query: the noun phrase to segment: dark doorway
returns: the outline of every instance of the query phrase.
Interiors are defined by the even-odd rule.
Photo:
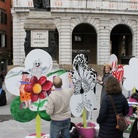
[[[112,29],[110,37],[111,43],[111,54],[115,54],[117,56],[118,60],[119,63],[123,64],[127,64],[129,60],[132,56],[132,34],[129,28],[127,27],[129,26],[123,25],[118,25],[116,26]]]
[[[88,64],[96,64],[97,62],[97,35],[95,29],[90,25],[86,23],[84,23],[77,25],[74,29],[72,35],[72,58],[73,60],[76,55],[81,53],[85,55],[88,60]]]
[[[55,44],[56,44],[55,49],[53,54],[54,54],[55,59],[57,62],[58,64],[59,62],[59,34],[57,28],[54,32]]]

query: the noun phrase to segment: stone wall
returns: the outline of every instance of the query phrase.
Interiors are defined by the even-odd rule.
[[[59,34],[59,52],[58,50],[59,57],[58,62],[59,60],[59,64],[65,65],[66,64],[71,64],[72,62],[72,33],[75,27],[80,24],[83,23],[87,23],[91,25],[95,30],[97,34],[97,64],[99,65],[103,65],[103,64],[108,62],[110,55],[110,36],[111,32],[115,26],[122,24],[126,26],[130,29],[132,34],[133,34],[132,45],[132,53],[136,58],[138,55],[138,20],[136,15],[132,15],[124,14],[126,15],[112,14],[101,14],[89,13],[91,14],[83,13],[68,13],[66,12],[62,13],[56,12],[58,13],[51,13],[52,17],[54,18],[54,22]],[[24,9],[19,9],[21,10],[20,12],[14,11],[12,12],[13,18],[13,65],[22,65],[25,57],[24,48],[24,43],[26,32],[25,34],[24,25],[25,21],[29,14],[29,12]]]

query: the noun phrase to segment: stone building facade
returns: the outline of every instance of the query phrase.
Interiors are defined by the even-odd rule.
[[[57,46],[55,54],[56,54],[56,59],[59,64],[72,64],[72,61],[75,55],[79,53],[83,53],[86,55],[89,64],[95,64],[102,65],[105,63],[107,63],[111,54],[115,54],[118,58],[119,63],[126,64],[132,56],[138,57],[138,4],[137,0],[117,0],[119,1],[96,0],[51,0],[50,5],[52,10],[46,11],[45,9],[37,10],[33,8],[33,4],[32,0],[27,0],[23,2],[22,0],[13,0],[12,14],[13,18],[13,65],[22,65],[24,61],[25,56],[24,45],[26,35],[25,31],[29,29],[25,26],[27,21],[32,19],[39,22],[33,22],[32,25],[33,26],[30,31],[35,30],[42,30],[42,28],[38,28],[41,26],[41,21],[45,20],[44,14],[46,17],[47,13],[50,13],[50,18],[52,18],[55,26],[54,33]],[[29,16],[35,14],[40,16],[34,17]]]

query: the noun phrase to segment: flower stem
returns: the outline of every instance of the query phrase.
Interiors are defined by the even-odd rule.
[[[41,119],[39,115],[40,114],[37,114],[36,119],[36,138],[41,138]]]
[[[84,128],[88,127],[86,125],[86,109],[84,107],[82,116],[83,118],[83,122]]]

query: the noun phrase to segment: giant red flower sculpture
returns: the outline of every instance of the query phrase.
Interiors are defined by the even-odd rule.
[[[42,76],[38,79],[36,76],[32,76],[30,80],[30,83],[26,85],[24,89],[28,92],[31,93],[31,101],[34,102],[38,100],[39,98],[41,99],[45,99],[47,95],[47,92],[51,89],[53,85],[51,81],[47,80],[47,77],[46,76]]]

